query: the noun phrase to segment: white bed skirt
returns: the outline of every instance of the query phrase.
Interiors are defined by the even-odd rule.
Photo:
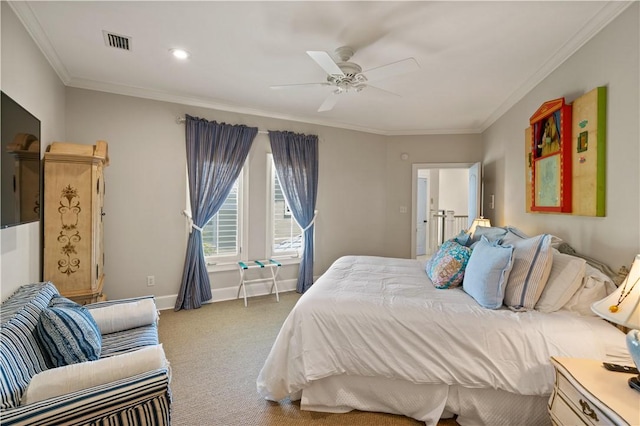
[[[436,425],[439,419],[452,417],[453,413],[457,414],[457,423],[463,426],[482,425],[503,425],[508,426],[527,425],[550,425],[551,421],[547,409],[548,397],[518,395],[499,390],[485,389],[470,389],[459,386],[416,384],[404,381],[373,377],[361,377],[342,375],[328,377],[314,382],[302,391],[301,400],[301,409],[320,412],[343,413],[355,410],[381,412],[403,415],[422,421],[427,425]]]

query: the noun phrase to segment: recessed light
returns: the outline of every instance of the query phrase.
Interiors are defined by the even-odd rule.
[[[190,54],[186,50],[175,48],[171,49],[170,50],[171,54],[175,57],[182,60],[189,58]]]

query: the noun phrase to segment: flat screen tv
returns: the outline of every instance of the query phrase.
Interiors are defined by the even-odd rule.
[[[0,148],[1,195],[0,200],[0,228],[8,227],[41,220],[41,167],[40,144],[40,121],[2,91],[0,110],[0,131],[1,135]]]

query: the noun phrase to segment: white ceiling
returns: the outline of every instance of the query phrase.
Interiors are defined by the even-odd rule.
[[[612,1],[508,1],[496,2],[474,1],[353,2],[333,1],[280,2],[164,1],[103,1],[19,1],[10,3],[65,85],[180,103],[386,134],[480,133],[631,3]],[[272,85],[324,82],[327,74],[304,52],[315,49],[333,54],[336,47],[348,45],[357,50],[351,61],[359,64],[365,70],[410,57],[419,62],[420,70],[374,83],[377,87],[400,94],[401,98],[369,90],[344,96],[331,112],[316,112],[331,90],[326,87],[273,90]],[[131,51],[123,51],[104,45],[103,30],[132,38]],[[180,62],[169,55],[169,48],[182,47],[191,53],[190,59]]]

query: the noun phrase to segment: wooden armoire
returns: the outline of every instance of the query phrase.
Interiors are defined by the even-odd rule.
[[[103,293],[104,279],[103,205],[105,189],[103,170],[109,163],[107,142],[98,140],[96,145],[90,145],[59,142],[52,143],[44,155],[44,230],[43,277],[45,281],[51,281],[62,295],[81,304],[92,303],[106,298]]]

